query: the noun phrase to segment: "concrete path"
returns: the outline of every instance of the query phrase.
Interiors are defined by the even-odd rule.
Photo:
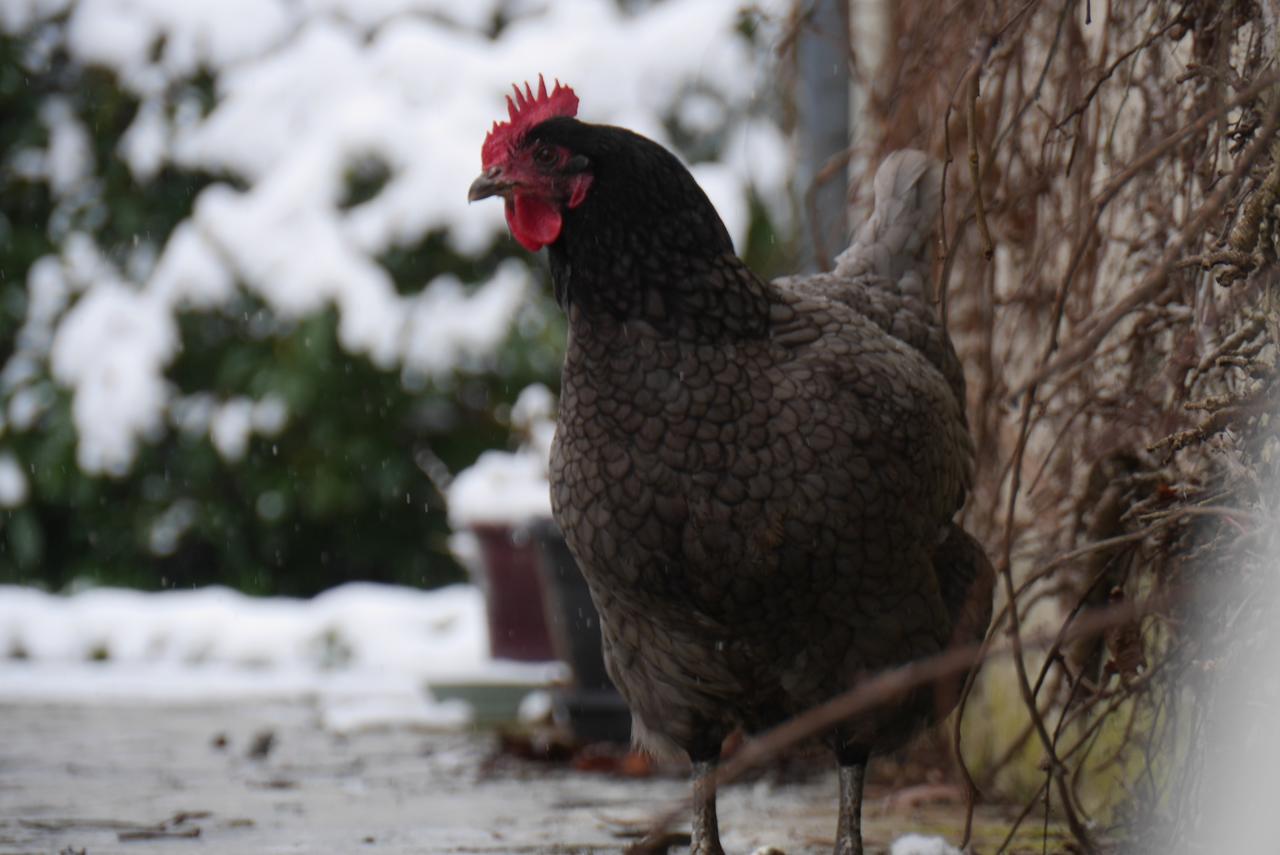
[[[618,853],[647,829],[652,818],[687,792],[685,779],[677,775],[630,779],[519,759],[500,753],[494,733],[426,731],[403,727],[339,735],[323,728],[317,704],[303,700],[246,701],[194,704],[140,703],[11,702],[0,698],[0,855],[265,855],[283,853],[399,855],[410,853]],[[720,797],[721,837],[729,854],[744,855],[771,844],[789,855],[830,852],[836,807],[834,773],[822,770],[806,781],[779,784],[774,774],[728,788]],[[890,841],[906,833],[942,834],[955,843],[964,809],[870,786],[863,824],[869,854],[886,852]],[[1005,836],[1009,809],[980,809],[976,844],[989,851]],[[1040,839],[1015,843],[1010,852],[1042,852]]]
[[[340,737],[320,728],[317,710],[309,703],[276,701],[195,706],[0,704],[0,853],[115,855],[188,852],[209,855],[280,853],[591,853],[620,851],[653,814],[686,791],[680,778],[626,779],[499,757],[491,733],[431,733],[398,728]],[[791,854],[829,849],[835,799],[833,778],[824,774],[812,782],[779,786],[760,782],[734,787],[722,795],[721,822],[727,850],[744,854],[763,844],[775,844]]]

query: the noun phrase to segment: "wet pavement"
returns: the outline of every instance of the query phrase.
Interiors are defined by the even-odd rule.
[[[634,779],[505,757],[491,732],[434,732],[401,727],[339,735],[325,730],[315,705],[302,700],[191,704],[140,704],[0,703],[0,853],[115,855],[192,852],[207,855],[262,853],[619,853],[647,827],[649,820],[685,793],[686,781],[675,775]],[[790,854],[830,851],[835,805],[834,775],[825,771],[801,782],[755,781],[731,787],[721,794],[721,827],[727,852],[744,854],[770,843]],[[870,852],[882,851],[896,834],[937,827],[937,816],[885,814],[871,794],[865,830]]]

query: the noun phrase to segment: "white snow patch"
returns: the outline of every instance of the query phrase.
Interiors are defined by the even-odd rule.
[[[40,258],[29,269],[27,279],[28,300],[26,321],[21,333],[21,347],[40,350],[46,349],[52,338],[53,325],[66,306],[70,293],[70,287],[66,280],[60,259],[55,256],[48,255]]]
[[[539,382],[523,389],[512,406],[511,419],[512,426],[524,437],[523,449],[543,462],[544,472],[549,470],[551,448],[555,435],[556,398],[549,388]]]
[[[147,182],[158,172],[165,162],[169,145],[170,128],[164,116],[162,102],[156,98],[148,98],[140,106],[134,121],[121,139],[119,152],[136,180],[140,182]]]
[[[545,464],[539,456],[530,452],[511,453],[499,451],[486,451],[480,455],[475,464],[463,471],[455,478],[448,491],[449,520],[454,529],[481,524],[519,524],[534,519],[549,518],[551,514],[550,493]]]
[[[218,403],[212,395],[204,393],[176,397],[170,405],[170,420],[172,425],[188,435],[198,436],[207,432]]]
[[[56,97],[46,100],[41,107],[41,118],[48,130],[49,140],[42,171],[55,195],[65,196],[78,189],[90,174],[94,166],[91,138],[64,98]]]
[[[699,92],[687,97],[679,107],[678,114],[681,125],[692,133],[708,134],[717,131],[724,126],[727,118],[725,107],[718,99],[705,92]]]
[[[287,422],[288,414],[288,409],[283,399],[273,395],[268,395],[254,403],[251,415],[251,421],[252,427],[255,432],[265,436],[275,436],[283,430]]]
[[[170,555],[176,552],[183,535],[197,519],[198,506],[191,499],[180,499],[155,518],[149,532],[149,547],[154,554],[162,556]]]
[[[50,362],[55,378],[74,389],[72,411],[79,438],[77,457],[81,468],[90,473],[123,474],[134,459],[138,438],[158,432],[169,393],[162,371],[176,352],[178,339],[175,321],[161,301],[112,280],[98,283],[71,308],[55,334]]]
[[[151,275],[147,288],[172,307],[201,309],[224,304],[234,293],[233,277],[214,248],[193,222],[185,221],[176,228],[170,237]]]
[[[0,453],[0,507],[12,508],[23,504],[26,500],[28,493],[28,484],[26,476],[18,462],[10,452]]]
[[[789,142],[774,122],[754,117],[745,120],[731,130],[723,154],[723,162],[738,178],[749,177],[750,184],[767,208],[775,226],[785,232],[792,224],[792,210],[790,192],[790,178],[794,159]]]
[[[137,77],[138,73],[147,63],[146,58],[160,35],[155,21],[143,9],[129,9],[127,2],[76,2],[67,31],[68,47],[81,62],[117,69],[126,80]]]
[[[253,402],[247,398],[236,397],[217,407],[211,417],[209,427],[212,443],[224,459],[231,461],[239,460],[245,455],[253,426]]]
[[[91,589],[65,597],[28,588],[0,586],[0,696],[8,700],[61,700],[92,703],[142,699],[191,704],[218,698],[315,697],[326,725],[340,732],[392,724],[437,727],[464,725],[470,719],[468,708],[456,701],[436,702],[428,691],[429,685],[509,684],[536,689],[564,676],[559,663],[519,663],[490,659],[483,598],[476,587],[461,585],[428,591],[361,583],[344,585],[309,600],[252,598],[224,588],[148,593],[117,589]]]
[[[456,699],[436,700],[419,685],[383,686],[380,692],[372,693],[366,685],[356,684],[350,693],[326,692],[323,699],[322,714],[322,726],[333,732],[346,734],[358,731],[398,726],[410,726],[424,728],[456,728],[469,724],[473,717],[472,709],[466,702]]]
[[[201,66],[220,69],[261,53],[287,35],[294,23],[285,3],[280,0],[80,0],[74,6],[68,26],[68,45],[80,61],[114,69],[127,86],[145,95],[162,88],[164,80],[192,75]],[[154,62],[151,55],[156,46],[161,46],[159,58]]]
[[[745,245],[750,218],[748,202],[741,182],[725,164],[708,162],[695,165],[690,169],[695,178],[719,213],[736,248],[740,251]]]
[[[513,426],[525,430],[530,429],[542,423],[549,422],[554,418],[556,405],[555,396],[547,386],[538,382],[523,389],[512,406],[511,419]]]
[[[62,13],[72,0],[4,0],[0,5],[0,28],[11,35],[29,29],[36,21],[46,19]]]
[[[928,836],[912,833],[898,838],[892,844],[889,855],[962,855],[961,851],[948,843],[944,838],[935,836]]]
[[[459,25],[472,29],[483,28],[490,23],[501,4],[496,0],[469,0],[463,3],[456,0],[305,0],[309,10],[328,12],[346,18],[363,27],[372,28],[395,16],[413,13],[426,14],[442,17]]]
[[[517,717],[519,721],[526,723],[537,723],[549,720],[553,711],[553,698],[551,693],[543,690],[528,693],[518,707]]]
[[[404,359],[406,366],[434,375],[444,372],[461,359],[477,357],[494,351],[507,335],[514,317],[531,286],[529,269],[519,262],[510,261],[501,265],[490,280],[470,294],[456,277],[446,275],[433,280],[423,292],[409,303],[404,329]]]
[[[26,430],[32,427],[36,421],[48,408],[53,402],[54,396],[47,383],[17,389],[11,396],[7,413],[9,423],[17,430]]]
[[[488,451],[481,454],[474,464],[458,474],[450,486],[447,498],[451,525],[458,531],[479,524],[519,525],[532,520],[550,518],[551,512],[548,473],[551,446],[554,436],[555,397],[543,384],[534,384],[522,390],[513,406],[511,416],[512,426],[525,437],[517,452]],[[464,539],[458,542],[460,560],[465,560],[472,545]]]
[[[269,184],[273,172],[301,162],[318,175],[324,173],[326,187],[337,180],[334,157],[338,155],[347,113],[357,96],[365,93],[377,104],[388,97],[377,92],[362,63],[363,36],[350,28],[323,16],[313,19],[286,45],[254,62],[225,69],[219,77],[220,103],[202,122],[181,131],[175,141],[177,162],[191,166],[211,166],[235,172],[253,181],[266,179]]]

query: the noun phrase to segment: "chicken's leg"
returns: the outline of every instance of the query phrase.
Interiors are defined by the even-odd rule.
[[[861,747],[846,747],[837,752],[839,767],[839,814],[834,855],[863,855],[861,828],[861,815],[863,788],[869,752]]]
[[[690,855],[724,855],[719,839],[716,806],[715,775],[718,761],[718,754],[713,756],[692,758],[692,777],[693,799],[692,834]]]

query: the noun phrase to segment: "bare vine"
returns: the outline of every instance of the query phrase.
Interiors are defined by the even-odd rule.
[[[1277,38],[1266,26],[1270,3],[1163,0],[1095,3],[1036,0],[903,0],[890,11],[889,52],[874,83],[875,153],[926,143],[946,162],[965,158],[969,170],[948,169],[939,290],[971,384],[969,403],[982,469],[965,525],[981,533],[1000,571],[1003,598],[992,630],[1013,665],[988,666],[985,680],[1005,669],[1029,723],[985,757],[966,756],[960,766],[971,787],[1025,804],[1004,845],[1038,808],[1066,824],[1080,850],[1097,851],[1157,827],[1174,839],[1186,832],[1197,764],[1192,740],[1207,705],[1205,665],[1231,655],[1227,626],[1245,605],[1210,593],[1210,580],[1249,575],[1274,537],[1278,513],[1263,487],[1280,450],[1270,418],[1280,343],[1280,289],[1274,267],[1280,253]],[[1087,640],[1070,641],[1072,627],[1093,614],[1164,592],[1163,606]],[[1043,782],[1029,791],[1002,782],[1006,767],[1032,749],[1042,754]],[[1089,796],[1107,776],[1125,781],[1124,805]],[[1056,626],[1061,640],[1023,650],[1027,626]],[[964,752],[962,721],[954,736]]]

